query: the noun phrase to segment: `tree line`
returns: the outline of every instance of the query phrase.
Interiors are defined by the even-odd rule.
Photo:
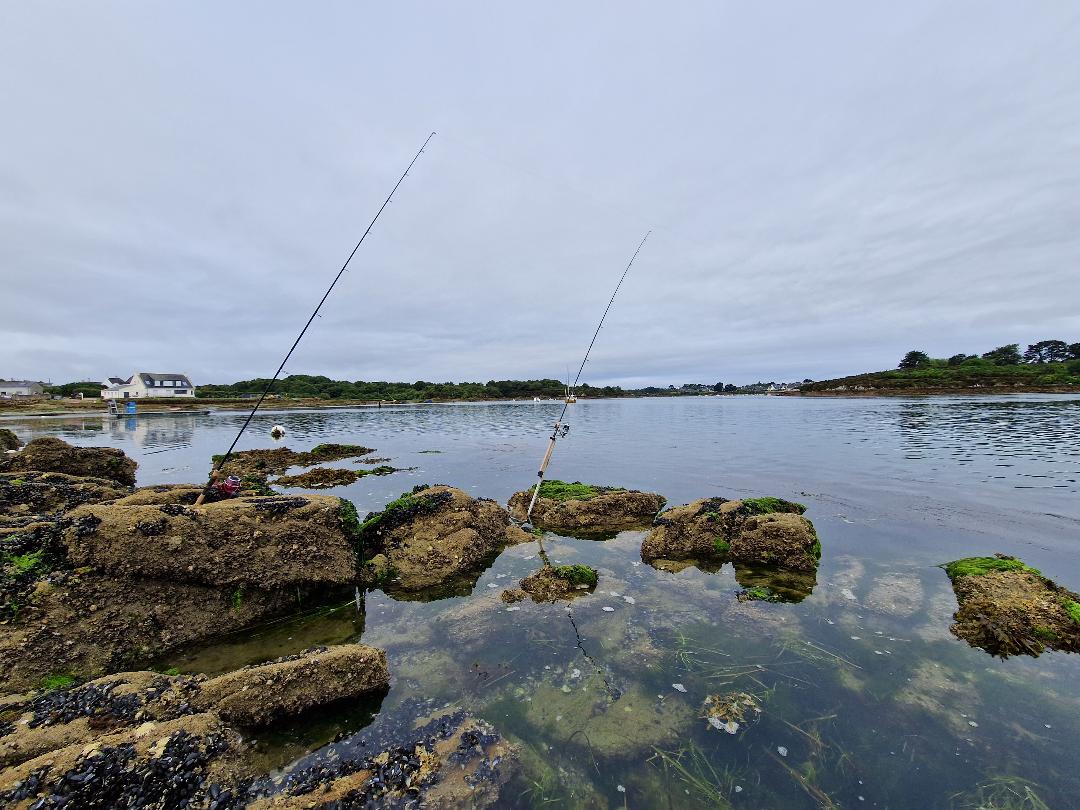
[[[1019,344],[1009,344],[995,348],[980,355],[957,354],[945,359],[936,359],[919,350],[913,350],[906,353],[897,366],[901,369],[919,369],[943,364],[949,366],[992,364],[998,366],[1005,366],[1027,364],[1061,363],[1071,361],[1080,361],[1080,342],[1070,344],[1060,340],[1044,340],[1029,345],[1026,351],[1021,353]]]

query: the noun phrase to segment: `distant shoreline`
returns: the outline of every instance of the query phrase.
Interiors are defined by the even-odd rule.
[[[772,393],[776,396],[851,398],[870,398],[924,396],[975,396],[1031,393],[1048,394],[1080,394],[1080,387],[1074,386],[989,386],[985,387],[937,387],[852,390],[825,390],[803,391],[797,390]]]

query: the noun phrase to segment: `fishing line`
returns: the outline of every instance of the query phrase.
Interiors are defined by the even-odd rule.
[[[216,476],[232,454],[239,440],[249,425],[261,405],[276,383],[286,364],[309,328],[361,245],[371,231],[376,222],[411,169],[436,133],[431,132],[395,184],[329,286],[285,356],[274,375],[267,384],[226,452],[212,469],[208,482],[194,505],[199,505],[203,503],[215,480]]]
[[[579,382],[586,364],[602,327],[618,292],[637,256],[651,233],[651,229],[645,234],[623,272],[609,300],[590,342],[576,376],[573,385],[568,388],[562,409],[556,422],[538,473],[538,479],[536,483],[526,512],[525,523],[529,522],[536,501],[557,439],[566,436],[569,431],[569,426],[562,424],[568,409],[573,393]]]

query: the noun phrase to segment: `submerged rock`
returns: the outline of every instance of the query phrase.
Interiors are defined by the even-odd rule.
[[[543,482],[530,521],[538,528],[570,534],[578,533],[593,534],[614,532],[648,526],[667,500],[662,495],[612,487],[584,484],[579,482],[569,483],[552,479]],[[530,489],[513,494],[508,505],[515,519],[524,521],[533,490]]]
[[[760,703],[755,696],[745,692],[731,692],[723,694],[714,694],[707,697],[703,706],[703,716],[709,727],[733,735],[743,728],[749,727],[760,719],[762,712]]]
[[[120,449],[101,447],[75,447],[57,438],[43,437],[31,441],[19,452],[6,458],[0,457],[0,471],[15,471],[32,470],[40,472],[64,473],[68,475],[104,479],[128,486],[134,485],[137,463],[128,457]]]
[[[1019,654],[1037,656],[1047,649],[1080,652],[1080,596],[1054,583],[1037,570],[1010,556],[999,554],[993,557],[965,558],[944,565],[959,603],[951,633],[971,644],[1003,658]]]
[[[88,678],[129,669],[180,647],[237,630],[301,608],[298,598],[311,596],[307,588],[270,591],[253,588],[225,588],[149,579],[119,579],[91,571],[57,571],[33,583],[20,602],[16,619],[0,626],[0,687],[12,690],[31,688],[57,672]]]
[[[283,716],[296,715],[315,707],[389,687],[389,674],[385,653],[375,648],[360,644],[348,644],[327,648],[319,648],[272,662],[248,667],[205,681],[192,701],[193,705],[213,710],[228,720],[243,726],[260,726],[267,725]]]
[[[271,475],[284,474],[290,467],[309,467],[326,462],[368,455],[375,450],[357,445],[328,443],[315,446],[309,451],[298,452],[285,447],[269,449],[259,449],[234,452],[219,471],[224,475],[234,474],[241,477],[266,478]],[[221,456],[215,456],[211,459],[215,465],[220,461]]]
[[[501,789],[518,767],[518,753],[492,725],[461,710],[446,709],[414,719],[370,729],[314,755],[285,774],[256,781],[246,796],[247,806],[257,810],[362,807],[484,808],[499,804]],[[505,799],[499,806],[511,806]]]
[[[644,562],[690,560],[717,563],[728,561],[754,566],[767,566],[796,571],[814,571],[820,556],[820,544],[812,524],[802,516],[804,505],[773,498],[733,500],[710,498],[671,508],[656,517],[653,528],[642,544],[641,555]]]
[[[269,483],[274,486],[288,488],[321,489],[349,485],[367,475],[389,475],[399,470],[391,466],[380,465],[371,469],[351,470],[347,469],[319,467],[300,474],[289,476],[280,476]]]
[[[576,565],[554,566],[546,565],[519,581],[520,589],[513,589],[502,592],[502,601],[507,602],[519,601],[526,596],[531,597],[534,602],[553,602],[559,600],[568,600],[584,594],[591,593],[597,584],[598,576],[596,570],[584,565]]]
[[[67,514],[70,525],[62,535],[72,563],[91,566],[125,577],[151,578],[224,587],[248,586],[265,589],[302,584],[346,584],[355,581],[357,562],[354,511],[348,502],[331,496],[312,495],[228,499],[197,507],[180,504],[132,505],[128,502],[84,506]]]
[[[810,596],[817,584],[816,571],[793,571],[764,567],[748,566],[736,563],[734,567],[736,580],[742,588],[737,597],[741,601],[761,601],[785,603],[798,603]]]
[[[17,450],[24,445],[23,443],[14,432],[9,429],[4,428],[0,428],[0,451]]]
[[[418,591],[446,584],[456,578],[473,574],[507,545],[529,541],[531,536],[511,523],[509,516],[496,502],[485,499],[474,499],[461,490],[443,485],[429,486],[421,485],[392,502],[381,512],[369,514],[359,528],[361,551],[366,561],[366,580],[400,591]]]

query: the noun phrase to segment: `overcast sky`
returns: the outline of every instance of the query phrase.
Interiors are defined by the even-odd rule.
[[[562,376],[578,363],[619,274],[646,230],[654,229],[618,298],[585,373],[587,382],[629,385],[828,377],[891,366],[911,347],[941,356],[1048,338],[1080,339],[1080,2],[494,3],[0,2],[0,377],[97,380],[138,370],[188,373],[197,384],[269,376],[396,178],[430,130],[438,131],[285,370],[355,380],[476,380]]]

